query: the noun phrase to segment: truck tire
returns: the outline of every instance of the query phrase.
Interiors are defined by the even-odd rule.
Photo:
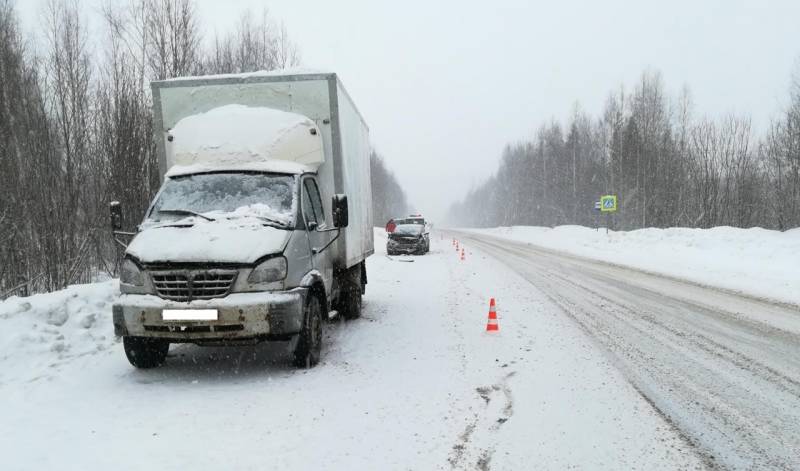
[[[362,291],[360,286],[358,287],[351,287],[340,295],[340,312],[343,317],[348,320],[351,320],[359,318],[361,314],[362,298]]]
[[[342,281],[343,285],[340,293],[337,307],[341,315],[347,320],[357,319],[361,316],[362,298],[362,294],[364,290],[364,285],[362,282],[362,265],[360,264],[349,269],[348,273],[344,276]]]
[[[306,305],[306,311],[303,326],[298,339],[296,347],[293,354],[293,364],[299,368],[310,368],[314,366],[319,362],[321,354],[322,336],[322,309],[318,296],[311,294]]]
[[[154,368],[161,365],[165,362],[169,348],[169,342],[159,339],[127,336],[123,336],[123,345],[126,356],[131,365],[137,368],[143,369]]]

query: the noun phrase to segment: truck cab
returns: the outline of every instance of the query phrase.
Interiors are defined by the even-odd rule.
[[[164,181],[126,249],[120,277],[121,296],[113,308],[115,334],[122,337],[127,358],[134,367],[149,368],[165,362],[170,343],[195,343],[199,345],[246,345],[268,340],[290,341],[295,365],[309,367],[320,361],[323,321],[335,313],[349,319],[358,318],[367,280],[365,258],[372,253],[372,238],[364,239],[364,224],[370,224],[371,205],[357,192],[369,179],[368,149],[350,143],[351,154],[344,157],[341,113],[315,120],[292,109],[270,107],[238,93],[217,94],[195,114],[186,109],[163,128]],[[271,75],[256,83],[262,92],[289,91],[297,76],[285,80]],[[161,97],[165,88],[192,88],[195,98],[210,86],[208,81],[162,82]],[[253,85],[252,79],[230,76],[211,80],[215,88],[237,90],[242,83]],[[167,100],[156,103],[161,119],[173,111],[174,103]],[[360,119],[348,121],[350,136],[367,130]],[[335,76],[311,76],[306,79],[324,82],[326,93],[331,82],[340,87]],[[112,204],[112,221],[122,219],[113,215],[122,209]]]

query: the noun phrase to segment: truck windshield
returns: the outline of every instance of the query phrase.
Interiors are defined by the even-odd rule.
[[[226,172],[189,175],[170,178],[165,183],[148,217],[149,221],[156,222],[173,221],[196,215],[211,221],[241,217],[253,217],[274,225],[292,226],[294,218],[294,193],[295,177],[290,175],[258,173],[232,173]]]

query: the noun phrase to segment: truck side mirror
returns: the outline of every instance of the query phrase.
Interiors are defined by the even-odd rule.
[[[118,231],[122,229],[122,210],[121,205],[118,201],[114,201],[109,204],[111,224],[112,231]]]
[[[348,226],[349,220],[347,195],[341,194],[336,194],[332,196],[332,213],[334,226],[338,228],[344,228]]]

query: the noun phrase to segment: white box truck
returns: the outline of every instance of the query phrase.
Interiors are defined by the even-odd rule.
[[[268,340],[290,341],[295,365],[309,367],[319,362],[324,320],[337,313],[347,318],[358,318],[367,281],[365,259],[375,251],[373,243],[368,128],[335,73],[259,73],[183,78],[152,82],[155,125],[163,183],[135,233],[120,233],[121,207],[111,202],[112,227],[116,234],[134,236],[126,248],[120,279],[121,296],[112,308],[115,334],[122,337],[127,358],[134,367],[150,369],[165,362],[170,343],[195,343],[201,345],[242,345]]]

